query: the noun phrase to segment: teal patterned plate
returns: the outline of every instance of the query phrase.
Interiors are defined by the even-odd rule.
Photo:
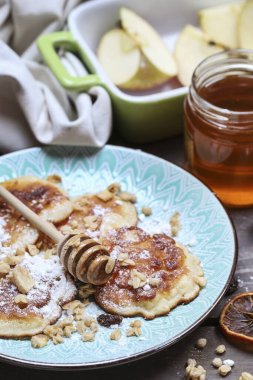
[[[111,329],[100,327],[94,342],[83,342],[77,332],[62,344],[55,345],[50,342],[45,348],[33,349],[29,340],[8,340],[0,339],[0,359],[22,365],[49,368],[95,368],[123,363],[152,354],[176,342],[200,324],[221,298],[229,284],[234,271],[237,257],[236,248],[236,239],[232,225],[223,207],[210,190],[194,177],[175,165],[143,152],[119,147],[106,146],[102,149],[64,147],[34,148],[9,154],[0,158],[0,181],[23,175],[34,175],[44,178],[51,174],[60,174],[63,180],[63,187],[73,196],[102,189],[112,182],[120,182],[125,190],[135,193],[138,198],[137,209],[147,204],[152,207],[153,215],[140,222],[140,226],[148,223],[166,222],[175,211],[180,211],[182,228],[177,238],[201,259],[207,280],[207,285],[193,302],[179,306],[166,316],[149,321],[142,320],[142,336],[126,338],[125,333],[132,319],[125,317],[122,329],[123,333],[119,341],[110,340]],[[88,311],[95,316],[102,312],[96,305],[92,304]]]

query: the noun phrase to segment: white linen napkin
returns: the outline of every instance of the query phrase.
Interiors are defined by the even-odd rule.
[[[80,1],[76,0],[0,0],[0,59],[0,152],[7,152],[20,149],[40,143],[47,144],[84,145],[102,147],[108,139],[111,131],[112,117],[111,105],[109,96],[103,88],[96,86],[87,93],[74,94],[66,92],[58,82],[47,67],[39,62],[39,55],[35,43],[36,38],[42,33],[47,33],[63,27],[68,12]],[[73,58],[69,52],[62,59],[63,64],[70,70],[72,75],[80,75],[81,65],[73,66]],[[20,55],[16,54],[13,49]]]

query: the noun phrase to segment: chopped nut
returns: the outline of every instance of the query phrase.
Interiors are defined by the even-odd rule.
[[[191,358],[190,357],[187,361],[187,365],[190,366],[191,365],[192,366],[196,366],[197,364],[196,360]]]
[[[215,352],[218,354],[223,354],[226,350],[226,349],[225,345],[218,345],[216,348]]]
[[[61,227],[61,231],[65,236],[65,234],[69,234],[72,233],[72,228],[70,226],[66,225],[65,225]],[[74,209],[75,211],[75,208]]]
[[[113,340],[119,340],[121,336],[121,330],[119,329],[115,329],[110,335],[110,339]]]
[[[117,258],[120,262],[125,260],[129,258],[128,253],[125,253],[123,252],[119,254]]]
[[[26,295],[24,294],[19,294],[15,296],[14,301],[19,307],[19,308],[23,309],[23,308],[27,307],[28,303],[28,300]]]
[[[73,324],[73,319],[70,317],[66,317],[68,318],[65,318],[58,323],[58,326],[62,328]]]
[[[223,364],[221,359],[219,358],[214,358],[212,362],[212,365],[216,368],[222,367],[220,366]]]
[[[39,335],[32,336],[31,341],[31,343],[32,347],[37,348],[41,348],[47,345],[47,344],[49,340],[48,336],[47,336],[43,334],[37,334]]]
[[[44,258],[46,259],[50,259],[56,252],[54,248],[50,249],[47,249],[44,254]]]
[[[114,194],[107,189],[104,190],[100,192],[96,193],[96,197],[104,202],[106,202],[110,200],[114,197]]]
[[[81,286],[80,285],[78,292],[79,297],[82,299],[86,299],[91,295],[95,293],[95,288],[90,284],[85,284]]]
[[[179,212],[175,212],[171,217],[169,221],[171,228],[171,232],[172,236],[177,236],[178,233],[181,227],[180,217],[180,213]]]
[[[133,194],[129,192],[121,192],[119,195],[120,199],[124,201],[128,201],[132,203],[135,203],[137,200],[136,195]]]
[[[83,320],[85,326],[89,328],[90,328],[93,323],[97,324],[96,319],[88,315],[85,315],[84,319]]]
[[[95,337],[95,334],[93,332],[85,331],[82,336],[82,340],[85,342],[90,342],[94,341]]]
[[[47,325],[43,331],[44,334],[48,336],[49,336],[52,340],[54,336],[63,336],[63,329],[58,325],[48,325],[48,327]]]
[[[126,259],[122,261],[121,264],[123,266],[135,266],[135,264],[134,260],[130,259]]]
[[[0,278],[4,277],[8,274],[10,270],[10,266],[9,264],[4,262],[0,262]]]
[[[25,254],[25,249],[23,248],[18,247],[16,250],[15,254],[18,256],[21,256]]]
[[[36,243],[36,247],[39,249],[41,249],[43,245],[44,242],[41,240],[37,242]]]
[[[135,328],[131,328],[127,330],[126,335],[127,337],[136,336],[137,336],[137,337],[141,335],[142,331],[141,332],[141,328],[137,328],[133,327]]]
[[[160,281],[159,279],[154,277],[150,277],[148,280],[148,284],[153,287],[158,287],[158,286],[160,282]]]
[[[78,300],[73,300],[75,301],[71,301],[62,306],[62,309],[65,310],[69,310],[73,311],[73,310],[81,305],[81,302]]]
[[[39,249],[34,245],[30,244],[27,246],[28,251],[31,256],[34,256],[38,254],[39,253]]]
[[[98,217],[95,215],[90,215],[83,218],[83,219],[85,227],[89,229],[96,230],[98,227]]]
[[[16,266],[16,265],[21,263],[23,260],[23,256],[7,256],[4,260],[5,262],[11,266]]]
[[[109,257],[105,267],[105,270],[106,274],[110,274],[113,270],[115,266],[116,260],[110,257]]]
[[[136,289],[140,287],[142,287],[146,284],[147,280],[147,279],[145,274],[140,272],[135,269],[131,270],[131,277],[128,283],[131,287],[132,285],[134,289]]]
[[[126,334],[128,337],[133,336],[140,336],[142,332],[141,327],[142,324],[140,320],[135,320],[130,323],[130,329],[128,329]]]
[[[206,370],[201,366],[200,365],[196,366],[196,360],[192,359],[188,359],[188,365],[185,372],[187,379],[192,380],[205,380],[206,378]]]
[[[47,178],[48,181],[54,183],[61,183],[62,181],[61,177],[57,174],[52,174],[53,175],[49,175]]]
[[[130,325],[131,327],[135,327],[139,328],[143,325],[142,324],[141,320],[135,320],[131,322]]]
[[[35,284],[35,282],[30,273],[27,269],[21,266],[16,266],[12,272],[11,281],[18,289],[20,293],[26,294]]]
[[[119,193],[121,190],[121,185],[118,183],[113,183],[109,185],[107,189],[112,193],[115,194]]]
[[[197,340],[196,345],[197,348],[202,349],[207,345],[207,339],[203,338],[201,338]]]
[[[253,375],[250,375],[252,374],[246,372],[242,372],[240,377],[239,380],[253,380]]]
[[[73,332],[77,330],[76,329],[74,325],[69,325],[65,326],[63,330],[64,336],[69,337],[70,337]]]
[[[53,343],[56,345],[64,342],[64,339],[62,335],[58,334],[56,336],[55,334],[52,338]]]
[[[218,371],[221,376],[225,376],[231,372],[231,367],[229,365],[223,364],[223,365],[219,367]]]
[[[144,206],[143,206],[141,210],[144,215],[146,216],[150,216],[152,213],[152,209],[150,207]]]

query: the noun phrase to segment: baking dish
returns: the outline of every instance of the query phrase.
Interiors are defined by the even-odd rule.
[[[144,1],[128,0],[92,0],[76,7],[70,14],[68,18],[68,25],[69,31],[58,32],[48,35],[41,36],[38,40],[38,46],[44,59],[64,88],[74,91],[86,91],[94,85],[102,85],[110,94],[113,107],[114,127],[124,139],[132,143],[149,142],[172,136],[179,133],[183,130],[183,99],[189,88],[184,87],[146,95],[131,95],[124,92],[115,86],[107,76],[96,56],[96,50],[101,37],[107,31],[115,27],[119,19],[119,8],[123,5],[130,8],[146,19],[157,30],[168,47],[172,52],[178,34],[187,23],[198,25],[197,10],[210,6],[228,3],[231,1],[207,0],[148,0]],[[78,54],[90,73],[88,76],[72,77],[63,66],[57,54],[59,46]]]

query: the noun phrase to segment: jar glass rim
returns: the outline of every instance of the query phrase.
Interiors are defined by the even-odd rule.
[[[228,50],[216,53],[204,59],[195,69],[192,76],[192,81],[189,90],[191,94],[202,106],[207,108],[226,120],[228,116],[236,117],[237,116],[253,116],[253,111],[236,111],[227,109],[217,106],[213,104],[207,100],[202,98],[198,93],[197,82],[197,78],[201,76],[207,69],[212,69],[215,65],[229,63],[229,59],[233,63],[234,67],[241,64],[246,65],[251,69],[253,79],[253,50],[247,49],[234,49],[232,50]]]

